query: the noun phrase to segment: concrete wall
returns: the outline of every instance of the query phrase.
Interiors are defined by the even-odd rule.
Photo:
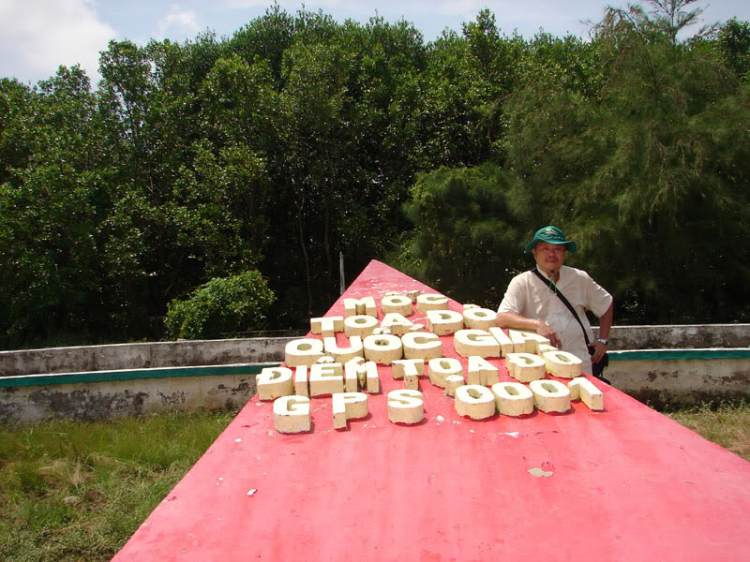
[[[217,409],[233,409],[243,406],[256,392],[256,376],[264,366],[277,365],[273,363],[264,365],[234,365],[210,368],[198,367],[62,374],[39,376],[8,377],[0,380],[0,424],[23,424],[58,418],[70,418],[80,420],[96,420],[160,412],[193,410],[198,408]]]
[[[278,362],[283,361],[285,344],[295,337],[279,338],[255,338],[220,340],[166,342],[68,347],[0,352],[0,376],[18,376],[34,374],[66,373],[126,369],[137,369],[205,365],[223,365],[243,363]]]
[[[750,346],[750,324],[705,324],[703,325],[660,325],[638,326],[613,326],[610,333],[610,350],[674,349],[697,348],[737,348]],[[595,337],[598,337],[598,327],[594,329]]]
[[[283,361],[285,343],[301,336],[290,337],[166,342],[70,347],[0,352],[0,376],[15,376],[33,374],[152,368],[198,365],[222,365],[239,363]],[[610,335],[610,350],[627,350],[685,348],[729,348],[746,347],[750,345],[750,324],[726,324],[721,325],[629,326],[614,326]]]
[[[215,408],[233,408],[244,405],[255,392],[255,377],[263,366],[283,362],[285,344],[295,337],[110,345],[0,352],[0,423],[28,423],[50,418],[97,419],[200,407]],[[646,326],[614,327],[611,333],[611,363],[605,374],[615,387],[655,407],[664,404],[692,404],[707,400],[733,399],[750,396],[750,325]]]
[[[256,390],[256,376],[263,367],[278,363],[265,364],[188,367],[22,376],[0,378],[0,423],[8,424],[31,423],[57,418],[91,420],[197,408],[222,409],[240,408],[253,396]],[[735,349],[619,351],[611,353],[610,365],[605,374],[615,387],[651,406],[696,404],[703,401],[747,398],[750,394],[750,348]]]
[[[750,398],[750,349],[746,348],[731,349],[667,350],[625,351],[610,353],[610,363],[604,374],[613,386],[635,398],[654,407],[686,405],[694,405],[709,401],[735,400]]]

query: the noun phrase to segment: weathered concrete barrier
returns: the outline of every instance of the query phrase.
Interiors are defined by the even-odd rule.
[[[707,401],[732,400],[750,397],[750,324],[706,324],[702,325],[670,325],[614,326],[610,333],[610,365],[605,374],[616,388],[653,407],[691,405]],[[599,329],[594,328],[595,338]]]
[[[243,405],[256,393],[255,376],[265,366],[278,365],[283,359],[285,345],[292,337],[163,342],[71,347],[0,352],[0,423],[31,423],[51,418],[70,418],[84,420],[102,419],[167,411],[195,409],[201,407],[212,409],[233,409]]]
[[[616,388],[643,402],[655,407],[697,404],[708,401],[733,400],[750,398],[750,348],[739,348],[631,350],[610,352],[610,365],[605,374]]]
[[[284,348],[287,342],[300,336],[289,337],[163,342],[68,347],[10,351],[0,351],[0,376],[10,376],[126,369],[141,369],[201,365],[223,365],[256,362],[279,362],[283,360]],[[750,346],[750,324],[714,324],[710,325],[638,326],[614,326],[611,331],[611,350],[674,349],[679,348],[737,348]]]
[[[74,347],[0,352],[0,423],[28,423],[52,417],[70,417],[78,419],[94,419],[200,407],[231,408],[242,406],[255,392],[255,375],[265,366],[283,362],[285,344],[296,337],[147,343]],[[615,326],[611,332],[611,361],[605,375],[615,387],[642,401],[658,407],[665,404],[692,404],[707,400],[735,399],[750,396],[750,324],[728,324],[722,325],[647,326]]]
[[[233,409],[244,405],[256,392],[256,376],[265,366],[276,366],[277,362],[254,364],[121,370],[39,375],[25,375],[0,378],[0,423],[10,424],[31,423],[53,418],[69,418],[81,420],[103,419],[177,410],[193,410],[201,407],[209,409]]]
[[[125,370],[204,365],[223,365],[282,361],[286,343],[295,337],[280,337],[276,338],[259,338],[142,343],[52,348],[0,352],[0,376],[16,376],[25,375],[99,371],[104,370]]]
[[[750,346],[750,324],[703,324],[701,325],[653,325],[631,326],[612,326],[610,333],[610,350],[681,349],[693,348],[697,349],[720,348],[741,348]],[[593,327],[594,335],[598,338],[598,327]]]

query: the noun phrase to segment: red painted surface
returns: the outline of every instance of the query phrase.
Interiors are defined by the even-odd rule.
[[[458,417],[453,401],[423,378],[420,383],[424,396],[426,421],[414,427],[396,426],[387,420],[386,392],[402,386],[402,381],[392,381],[390,368],[380,366],[382,394],[369,396],[370,417],[349,422],[348,430],[332,430],[331,398],[312,398],[313,431],[307,434],[283,435],[273,430],[272,403],[260,403],[254,398],[144,523],[116,557],[115,561],[364,560],[454,561],[531,560],[750,561],[750,464],[605,384],[594,382],[605,394],[605,412],[593,413],[577,400],[566,415],[534,414],[523,419],[497,416],[483,422]],[[345,297],[373,296],[377,301],[392,289],[435,291],[374,260],[346,292]],[[342,298],[331,308],[329,315],[344,315]],[[454,356],[450,337],[444,337],[444,356]],[[543,478],[528,473],[534,467],[553,474]],[[506,370],[501,369],[501,380],[508,379]]]

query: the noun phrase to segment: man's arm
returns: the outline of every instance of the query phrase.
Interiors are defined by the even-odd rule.
[[[556,347],[560,346],[561,342],[555,331],[547,323],[540,320],[527,318],[519,314],[511,312],[498,312],[496,318],[497,325],[502,328],[510,328],[531,331],[535,331],[539,334],[549,339],[551,344]]]
[[[599,337],[602,339],[609,339],[609,334],[613,319],[613,302],[612,302],[606,312],[599,318],[600,322]],[[595,350],[595,352],[592,356],[592,363],[598,363],[607,351],[607,346],[599,341],[595,341],[591,343]]]

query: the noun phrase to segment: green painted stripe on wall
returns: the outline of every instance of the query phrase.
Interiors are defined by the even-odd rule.
[[[85,372],[75,373],[0,377],[0,387],[42,386],[47,385],[74,384],[101,382],[188,377],[231,375],[257,375],[263,368],[279,366],[279,363],[265,363],[263,364],[252,364],[182,367]],[[741,348],[723,349],[710,349],[650,350],[626,350],[609,352],[610,360],[615,361],[642,360],[707,360],[730,359],[750,359],[750,349]]]
[[[279,363],[265,363],[261,364],[247,364],[212,366],[200,366],[144,369],[84,372],[76,373],[16,376],[10,377],[0,377],[0,387],[40,386],[47,385],[73,384],[151,379],[230,375],[257,375],[263,368],[279,366]]]
[[[718,348],[714,349],[696,349],[654,350],[634,350],[610,351],[609,356],[611,361],[638,360],[707,360],[730,359],[750,359],[750,349],[741,348],[723,349]]]

